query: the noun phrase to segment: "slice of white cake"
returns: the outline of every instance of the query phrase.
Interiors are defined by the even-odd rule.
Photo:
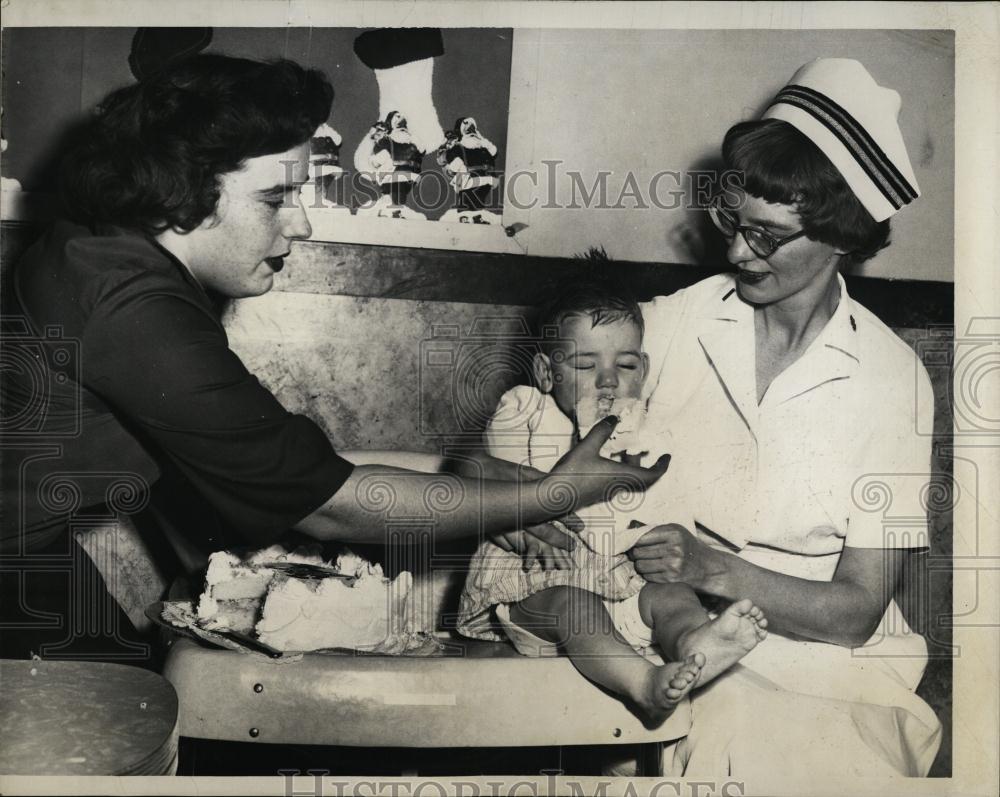
[[[260,605],[276,572],[263,565],[276,562],[302,562],[312,564],[326,564],[318,553],[319,548],[299,548],[289,553],[279,544],[241,557],[227,550],[211,554],[205,580],[205,588],[198,602],[197,613],[199,624],[206,628],[226,628],[243,633],[251,633],[259,617]]]
[[[211,554],[206,575],[205,587],[197,606],[198,623],[207,628],[226,628],[243,633],[249,633],[253,629],[261,600],[273,576],[273,571],[261,568],[255,564],[249,564],[231,552],[224,551]]]
[[[307,651],[328,648],[344,648],[370,651],[392,646],[394,639],[404,633],[403,629],[406,601],[412,582],[411,574],[403,571],[393,582],[382,577],[380,568],[376,565],[378,572],[360,572],[352,582],[334,578],[317,581],[310,581],[279,576],[271,584],[262,607],[261,618],[256,627],[258,638],[267,645],[283,651]]]
[[[581,438],[585,436],[599,421],[611,414],[618,416],[619,420],[612,435],[601,450],[601,455],[608,458],[620,453],[639,454],[646,450],[642,445],[642,429],[646,413],[644,400],[636,398],[615,398],[611,396],[591,396],[581,399],[576,406],[576,417]]]
[[[262,642],[283,651],[307,651],[332,647],[393,652],[407,646],[407,633],[404,629],[407,597],[412,585],[411,573],[403,572],[393,582],[384,577],[381,566],[345,550],[334,564],[323,559],[315,549],[301,548],[288,552],[278,544],[242,557],[227,551],[212,553],[209,562],[204,589],[197,606],[197,623],[207,630],[228,629],[246,634],[257,634]],[[299,579],[269,568],[268,564],[282,562],[302,563],[332,567],[351,578]]]

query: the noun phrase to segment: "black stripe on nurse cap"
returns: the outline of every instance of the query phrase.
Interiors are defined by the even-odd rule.
[[[825,94],[801,85],[791,84],[780,90],[773,103],[783,103],[796,107],[809,114],[836,136],[887,201],[897,210],[913,201],[918,195],[916,190],[905,178],[861,124],[841,106]]]

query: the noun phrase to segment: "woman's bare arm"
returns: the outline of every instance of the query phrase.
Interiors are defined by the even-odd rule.
[[[846,547],[843,552],[833,579],[829,582],[809,580],[786,575],[757,566],[730,554],[722,554],[730,560],[724,577],[719,580],[719,596],[732,600],[748,596],[764,611],[773,629],[790,631],[805,637],[853,648],[863,645],[874,633],[895,590],[903,560],[903,552],[897,549],[867,549]]]
[[[862,646],[875,631],[896,588],[905,552],[897,549],[872,549],[845,547],[832,582],[817,581],[786,575],[755,565],[727,552],[707,546],[681,526],[659,526],[643,537],[631,552],[637,571],[650,581],[687,583],[698,591],[733,601],[749,597],[767,614],[771,629],[852,648]]]
[[[561,517],[575,508],[604,500],[613,486],[642,490],[654,483],[666,470],[666,460],[646,469],[614,463],[599,457],[599,450],[612,432],[617,419],[610,418],[600,423],[543,478],[522,478],[512,481],[462,477],[453,473],[428,473],[377,464],[357,465],[348,479],[326,503],[296,525],[297,529],[318,539],[379,543],[385,541],[390,519],[408,518],[432,530],[436,539],[445,540],[516,530]],[[433,455],[424,461],[429,469],[437,466]]]
[[[420,452],[385,450],[359,450],[337,451],[340,456],[355,465],[381,465],[426,473],[453,473],[461,477],[513,481],[520,479],[540,479],[546,474],[536,469],[494,457],[481,447],[472,447],[446,455]]]

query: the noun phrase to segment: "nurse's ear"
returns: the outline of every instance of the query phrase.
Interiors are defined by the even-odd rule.
[[[536,353],[533,358],[532,367],[533,375],[537,387],[541,392],[546,394],[551,393],[554,386],[554,380],[552,369],[551,362],[547,354],[541,353]]]

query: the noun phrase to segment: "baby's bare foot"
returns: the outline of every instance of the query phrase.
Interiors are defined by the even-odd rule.
[[[766,636],[767,621],[762,611],[748,599],[743,599],[731,605],[715,619],[685,633],[678,642],[678,651],[683,657],[699,651],[707,658],[696,685],[702,686],[726,670],[742,658]]]
[[[647,678],[637,699],[640,706],[653,721],[663,721],[690,691],[696,682],[706,660],[702,653],[693,653],[680,662],[669,662],[661,666],[650,668]]]

